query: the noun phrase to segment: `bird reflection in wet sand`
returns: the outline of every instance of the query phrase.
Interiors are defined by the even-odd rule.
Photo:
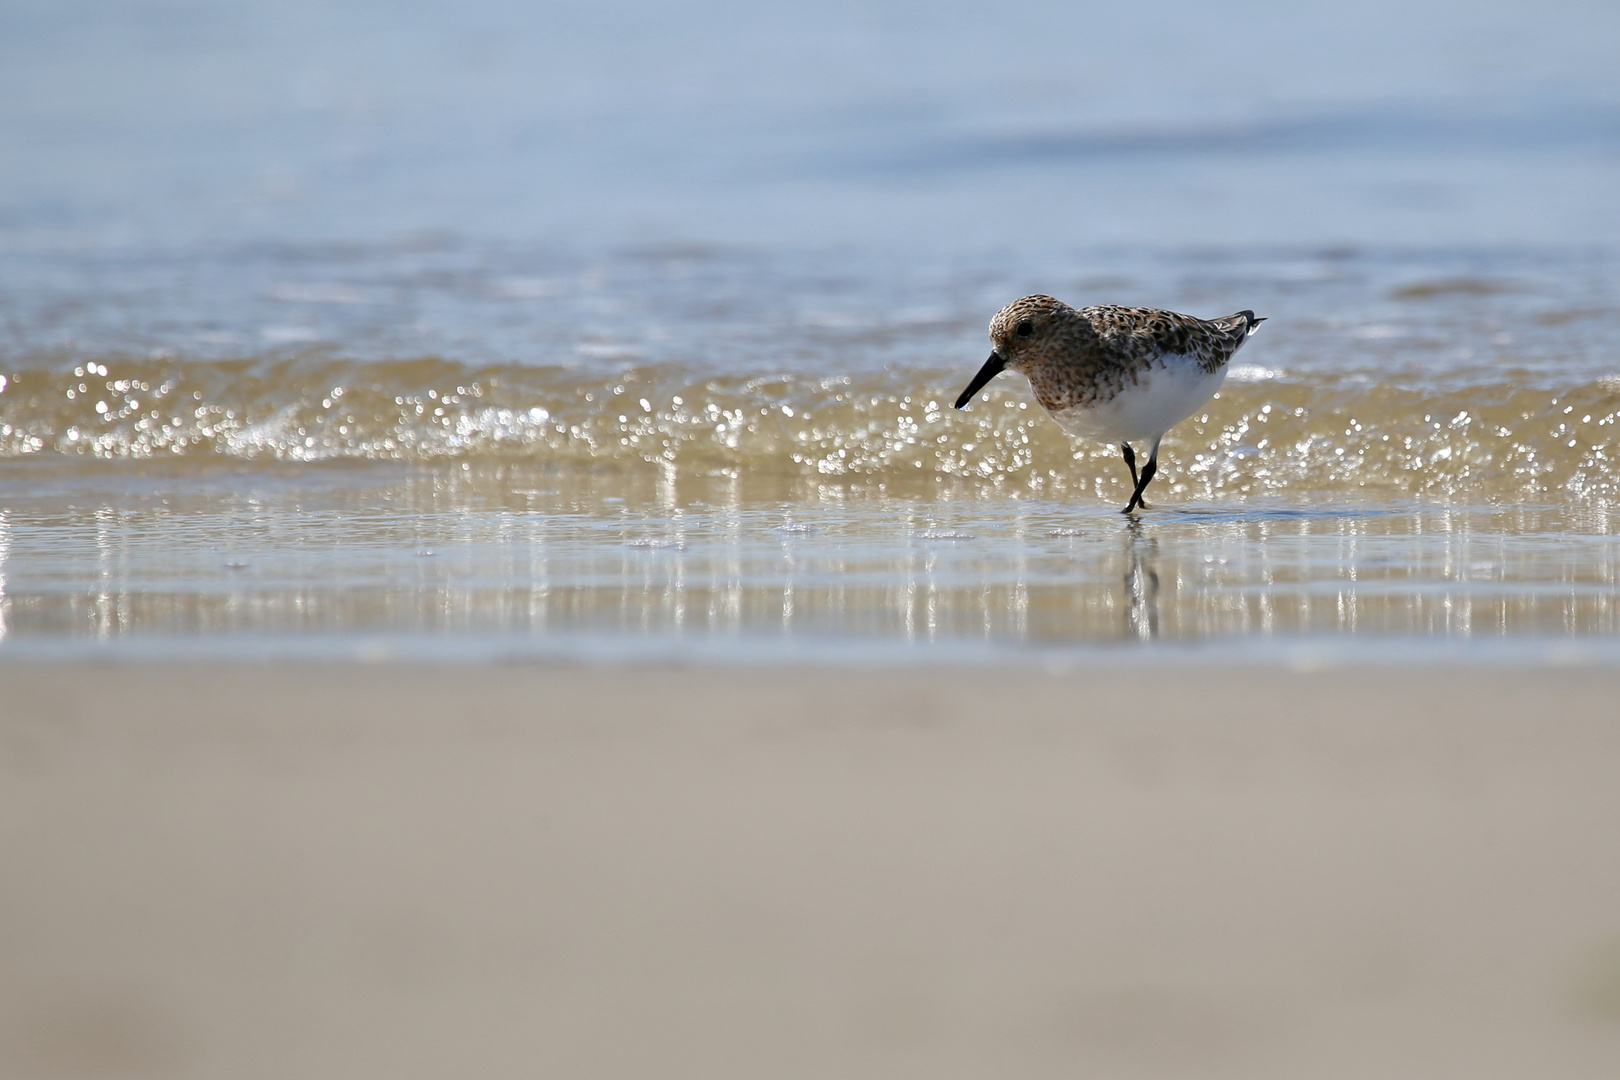
[[[1159,578],[1156,567],[1158,554],[1157,540],[1145,532],[1139,520],[1133,518],[1126,531],[1127,568],[1124,578],[1126,601],[1126,633],[1144,641],[1155,639],[1159,634]]]
[[[1158,448],[1165,433],[1208,401],[1223,383],[1229,360],[1264,319],[1247,310],[1210,321],[1159,309],[1104,306],[1075,309],[1050,296],[1036,294],[1014,301],[996,314],[989,327],[994,351],[954,404],[961,410],[986,383],[1006,369],[1026,375],[1041,406],[1070,434],[1118,444],[1132,477],[1133,491],[1124,513],[1148,507],[1142,496],[1156,472]],[[1146,447],[1148,459],[1139,474],[1133,442]]]

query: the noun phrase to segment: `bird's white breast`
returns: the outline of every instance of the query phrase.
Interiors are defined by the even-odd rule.
[[[1112,443],[1153,440],[1195,412],[1220,388],[1226,373],[1225,365],[1209,373],[1191,359],[1174,354],[1163,357],[1139,375],[1135,384],[1127,383],[1113,398],[1052,412],[1053,418],[1070,434]]]

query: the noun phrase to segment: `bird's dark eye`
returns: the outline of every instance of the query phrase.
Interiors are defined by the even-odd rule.
[[[1031,335],[1033,331],[1033,325],[1031,321],[1027,320],[1023,320],[1017,324],[1015,329],[1018,336],[1027,337]]]

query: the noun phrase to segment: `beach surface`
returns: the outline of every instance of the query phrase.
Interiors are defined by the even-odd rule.
[[[1075,1077],[1612,1077],[1620,1071],[1619,671],[1607,668],[1390,667],[1303,672],[1274,667],[907,668],[903,670],[83,661],[0,665],[0,1074],[10,1077]]]

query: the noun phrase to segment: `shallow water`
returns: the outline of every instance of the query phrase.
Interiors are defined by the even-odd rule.
[[[1077,252],[1046,286],[1078,300],[1155,296],[1204,315],[1250,306],[1271,318],[1244,348],[1218,398],[1166,438],[1151,511],[1133,525],[1116,512],[1128,494],[1116,449],[1072,441],[1034,405],[1021,378],[1004,375],[965,412],[948,405],[982,360],[987,314],[1038,277],[1014,257],[985,253],[906,274],[861,251],[766,255],[728,250],[623,251],[589,260],[451,245],[430,251],[217,252],[158,266],[79,253],[30,260],[62,271],[10,289],[10,337],[0,393],[0,619],[8,649],[140,644],[174,650],[376,640],[473,652],[817,656],[854,648],[942,658],[1159,640],[1191,643],[1313,641],[1382,649],[1391,641],[1606,641],[1616,636],[1620,576],[1620,266],[1599,252]]]
[[[243,649],[304,638],[428,645],[435,638],[457,652],[581,654],[602,659],[653,648],[679,655],[826,656],[857,648],[915,653],[922,645],[996,656],[1019,647],[1060,650],[1124,642],[1328,639],[1336,646],[1410,636],[1459,642],[1600,639],[1620,633],[1620,511],[1594,499],[1491,506],[1361,496],[1168,500],[1134,523],[1098,499],[1062,497],[954,477],[935,486],[847,478],[818,481],[776,475],[667,478],[657,472],[469,460],[459,464],[174,462],[93,464],[41,458],[7,465],[0,481],[0,610],[7,647],[131,644]]]
[[[1348,15],[1258,0],[1238,19],[1191,4],[1032,5],[1043,34],[948,4],[926,21],[897,4],[823,8],[461,5],[214,4],[121,7],[93,34],[68,7],[14,4],[0,12],[0,648],[342,648],[363,638],[432,651],[626,654],[1011,656],[1150,640],[1234,645],[1330,641],[1350,650],[1431,643],[1612,643],[1620,493],[1620,79],[1612,62],[1620,15],[1548,20],[1534,5],[1376,4]],[[1005,374],[964,413],[947,407],[986,355],[985,323],[1004,302],[1037,290],[1077,303],[1153,304],[1211,317],[1250,307],[1270,320],[1242,351],[1220,396],[1166,439],[1151,511],[1133,526],[1115,512],[1128,495],[1116,449],[1070,441]],[[1108,42],[1073,64],[1073,41]]]

